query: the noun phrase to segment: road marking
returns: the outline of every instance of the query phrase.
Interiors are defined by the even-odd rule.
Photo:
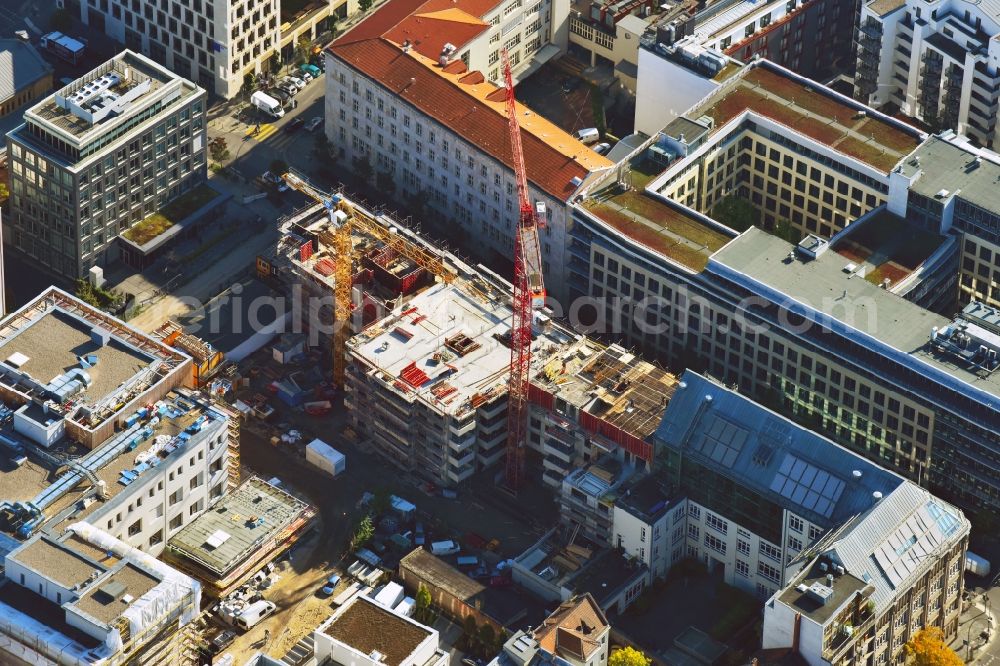
[[[247,137],[261,141],[275,132],[278,128],[273,124],[268,123],[259,125],[259,132],[256,131],[256,126],[248,130],[246,134]]]

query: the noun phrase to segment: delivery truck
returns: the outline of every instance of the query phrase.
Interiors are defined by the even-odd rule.
[[[39,43],[41,47],[68,62],[75,65],[79,63],[85,52],[86,45],[83,41],[69,37],[60,32],[51,32],[42,36]]]
[[[277,119],[283,117],[284,111],[280,102],[262,91],[256,91],[251,96],[251,104],[265,114]]]

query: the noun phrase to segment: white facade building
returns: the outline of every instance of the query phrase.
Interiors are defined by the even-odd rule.
[[[509,139],[503,93],[452,53],[445,66],[413,49],[380,37],[365,38],[358,32],[367,22],[327,48],[326,134],[339,149],[341,159],[356,166],[366,161],[373,172],[394,183],[396,197],[418,201],[426,208],[422,217],[484,260],[509,260],[513,255],[513,231],[518,219],[519,206],[509,150]],[[519,117],[531,202],[545,206],[547,221],[540,233],[542,259],[550,294],[560,300],[564,295],[564,256],[567,204],[590,173],[612,167],[612,163],[539,116],[526,110]]]
[[[993,3],[973,4],[951,0],[871,0],[862,5],[857,37],[859,45],[855,93],[858,98],[877,108],[886,105],[898,106],[903,113],[920,119],[935,128],[951,128],[989,148],[996,142],[997,88],[1000,83],[1000,13]]]

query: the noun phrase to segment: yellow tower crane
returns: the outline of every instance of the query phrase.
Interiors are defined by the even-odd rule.
[[[351,305],[353,249],[351,236],[353,227],[382,242],[387,246],[446,283],[451,283],[455,278],[455,272],[436,255],[399,234],[395,229],[389,228],[366,216],[357,213],[347,200],[340,196],[327,194],[315,188],[300,176],[288,171],[282,177],[288,186],[323,204],[327,210],[333,231],[333,249],[335,253],[334,292],[333,377],[333,382],[340,387],[344,385],[346,362],[346,344],[349,333],[349,321]],[[337,211],[341,211],[345,215],[337,216]]]

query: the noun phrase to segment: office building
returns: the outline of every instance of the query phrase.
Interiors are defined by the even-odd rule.
[[[129,51],[125,51],[25,111],[24,123],[6,135],[11,173],[11,207],[5,222],[5,245],[34,265],[54,273],[66,281],[85,276],[92,267],[106,267],[122,258],[122,250],[116,239],[171,202],[194,190],[206,177],[205,91],[150,59]]]
[[[994,307],[1000,307],[1000,205],[994,195],[994,187],[1000,180],[1000,154],[974,147],[961,137],[947,132],[924,141],[891,176],[888,210],[895,215],[912,221],[917,227],[953,236],[960,247],[957,274],[960,302],[979,301]]]
[[[96,0],[80,3],[80,21],[103,33],[130,49],[164,65],[180,77],[194,81],[201,87],[223,98],[233,98],[242,91],[247,74],[267,74],[272,73],[276,54],[283,63],[293,62],[298,41],[304,38],[311,42],[332,29],[335,22],[359,11],[356,0],[328,0],[303,7],[300,3],[283,10],[281,0],[196,0],[192,3],[175,0],[157,3],[120,0]]]
[[[6,663],[48,663],[68,666],[137,663],[168,666],[197,664],[198,631],[194,621],[200,614],[201,589],[199,583],[100,529],[85,523],[74,523],[57,535],[36,535],[4,556],[4,575],[0,585],[0,659]]]
[[[0,95],[0,119],[13,114],[47,93],[51,90],[53,68],[30,43],[17,39],[0,39]]]
[[[444,49],[445,35],[426,31],[442,22],[433,17],[412,17],[403,22],[394,14],[399,0],[395,0],[327,47],[326,135],[340,152],[341,161],[380,176],[380,182],[391,182],[395,198],[422,202],[425,220],[482,261],[508,264],[513,254],[513,233],[519,208],[510,151],[504,92],[489,81],[496,80],[498,50],[507,43],[493,43],[485,65],[474,63],[472,51],[462,51],[454,40]],[[564,297],[564,256],[567,204],[592,173],[611,168],[612,163],[538,115],[518,105],[530,201],[545,208],[545,225],[540,231],[541,255],[550,295],[558,299]],[[491,28],[487,39],[502,38],[504,27]],[[515,0],[505,5],[524,13]],[[470,30],[481,31],[487,28],[476,23]],[[461,9],[449,7],[447,17]],[[420,21],[414,26],[403,29],[411,21]],[[461,57],[468,52],[468,63]]]
[[[0,323],[4,341],[0,348],[0,396],[10,420],[0,439],[12,464],[2,475],[1,528],[24,539],[43,526],[51,531],[72,522],[86,521],[155,556],[162,552],[166,539],[239,481],[239,442],[237,422],[219,407],[210,405],[183,387],[191,378],[191,359],[54,287]]]
[[[898,109],[904,114],[920,119],[936,130],[949,128],[967,136],[981,146],[992,147],[996,141],[997,87],[1000,79],[996,61],[1000,51],[995,38],[1000,32],[1000,15],[990,4],[964,5],[940,1],[930,2],[911,0],[870,0],[862,3],[857,29],[857,71],[855,81],[855,95],[872,106]]]

